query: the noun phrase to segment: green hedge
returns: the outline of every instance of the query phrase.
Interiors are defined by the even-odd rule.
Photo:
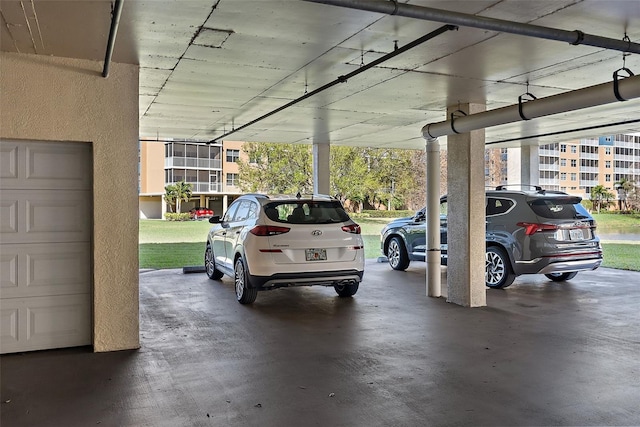
[[[390,210],[392,211],[384,210],[364,210],[360,213],[350,213],[349,215],[353,218],[391,218],[412,217],[415,213],[415,211],[405,210]]]
[[[165,213],[164,215],[166,220],[169,221],[187,221],[191,220],[190,214],[188,213]]]

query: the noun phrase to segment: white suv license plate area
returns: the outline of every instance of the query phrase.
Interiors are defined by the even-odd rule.
[[[305,251],[305,255],[306,261],[322,261],[327,259],[326,249],[306,249]]]
[[[569,236],[570,240],[583,240],[584,238],[584,234],[582,229],[570,229],[569,232]]]

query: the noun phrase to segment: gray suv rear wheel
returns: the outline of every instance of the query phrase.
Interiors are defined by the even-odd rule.
[[[487,247],[485,256],[486,262],[485,279],[487,287],[500,289],[508,287],[512,284],[516,277],[511,268],[509,259],[505,252],[501,248],[495,247]]]

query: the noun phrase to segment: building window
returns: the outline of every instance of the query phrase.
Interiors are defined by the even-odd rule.
[[[567,159],[560,159],[560,166],[565,167],[567,163],[566,160]]]
[[[239,158],[239,150],[235,149],[228,149],[226,152],[226,161],[229,162],[236,163]]]
[[[565,148],[567,147],[566,144],[561,144],[560,147],[560,152],[566,153],[567,149]]]
[[[611,155],[611,147],[605,147],[605,154],[607,155]]]
[[[571,159],[571,167],[577,167],[577,159]]]
[[[611,168],[611,161],[607,160],[606,162],[605,160],[605,168]]]
[[[605,181],[607,182],[611,182],[611,174],[605,174]]]
[[[571,153],[575,153],[573,154],[577,153],[577,147],[575,145],[571,145],[570,148]]]
[[[576,181],[577,178],[577,174],[575,173],[571,173],[570,177],[571,181]]]
[[[565,181],[567,178],[567,174],[565,172],[561,172],[560,175],[560,179],[561,181]]]
[[[226,185],[229,186],[236,186],[238,182],[238,174],[236,173],[230,173],[226,174]]]

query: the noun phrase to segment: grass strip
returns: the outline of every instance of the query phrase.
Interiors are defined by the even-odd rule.
[[[204,249],[204,242],[196,243],[148,243],[139,245],[139,263],[141,269],[164,269],[181,268],[185,266],[198,266],[203,265]],[[603,243],[604,258],[603,266],[612,268],[635,271],[640,271],[640,245],[634,244]],[[379,242],[379,236],[364,235],[365,247],[365,257],[369,259],[380,257]]]

